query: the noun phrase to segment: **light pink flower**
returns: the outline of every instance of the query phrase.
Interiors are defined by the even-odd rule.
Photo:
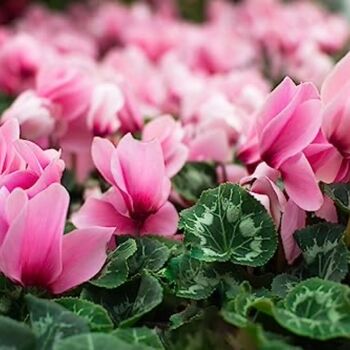
[[[184,131],[179,122],[177,122],[170,116],[167,115],[158,117],[146,125],[143,131],[142,138],[145,141],[150,141],[154,139],[159,140],[162,148],[165,164],[167,177],[173,177],[183,166],[187,159],[188,153],[188,149],[182,142],[184,135]]]
[[[60,158],[60,153],[53,149],[43,150],[33,142],[19,139],[19,128],[17,120],[13,119],[6,122],[0,127],[0,187],[5,186],[10,192],[18,187],[23,188],[30,197],[35,195],[51,184],[60,181],[64,167],[64,163]]]
[[[37,141],[42,138],[50,136],[54,130],[55,124],[55,120],[52,114],[52,106],[50,101],[37,95],[34,91],[28,90],[19,95],[9,108],[3,113],[2,120],[5,121],[11,119],[17,119],[18,122],[21,128],[21,136],[32,141]]]
[[[105,82],[96,85],[93,91],[89,108],[87,115],[87,123],[89,127],[93,131],[95,135],[102,136],[115,133],[120,126],[120,122],[117,116],[117,114],[121,109],[124,103],[124,99],[121,91],[116,84]]]
[[[163,154],[159,141],[141,142],[134,139],[128,134],[121,139],[116,148],[107,139],[95,138],[92,147],[92,154],[95,165],[107,182],[113,187],[100,198],[88,198],[84,205],[73,217],[74,224],[80,228],[93,226],[112,227],[116,230],[116,234],[145,234],[172,235],[176,233],[178,217],[177,211],[171,203],[167,201],[170,193],[170,181],[166,175]]]
[[[227,162],[230,158],[232,151],[227,133],[222,127],[214,127],[210,129],[200,125],[187,124],[184,129],[186,130],[185,143],[189,150],[188,160],[193,161],[208,161]]]
[[[24,190],[16,188],[11,194],[3,187],[0,191],[0,271],[10,279],[26,287],[31,286],[42,287],[55,294],[62,293],[92,278],[102,267],[106,259],[106,247],[114,231],[107,228],[95,228],[76,230],[68,234],[63,235],[67,211],[69,203],[69,196],[66,190],[59,184],[53,184],[30,199]]]

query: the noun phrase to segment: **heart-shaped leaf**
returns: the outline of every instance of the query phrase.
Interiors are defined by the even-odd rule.
[[[313,278],[302,282],[289,292],[285,300],[280,302],[273,310],[273,314],[278,323],[283,327],[296,334],[320,340],[326,340],[341,337],[345,337],[350,338],[350,288],[344,285],[334,282]]]
[[[309,226],[304,229],[297,231],[294,236],[302,252],[305,264],[305,271],[309,277],[319,277],[325,279],[336,281],[341,281],[346,275],[348,271],[348,250],[343,240],[344,226],[327,223],[321,223],[311,226]]]
[[[185,243],[190,246],[192,257],[204,261],[230,261],[240,265],[255,266],[262,266],[272,257],[277,247],[277,233],[272,219],[262,204],[241,187],[233,184],[224,184],[216,188],[203,192],[196,205],[181,212],[180,228],[185,231]]]

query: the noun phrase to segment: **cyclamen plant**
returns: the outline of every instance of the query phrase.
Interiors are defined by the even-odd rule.
[[[307,1],[283,3],[277,0],[209,1],[204,23],[195,24],[182,20],[174,0],[124,5],[110,2],[73,6],[60,14],[37,5],[30,6],[16,21],[0,28],[0,84],[2,116],[0,122],[0,348],[24,350],[71,350],[80,349],[165,350],[346,349],[350,346],[350,277],[349,270],[350,228],[350,113],[348,98],[350,90],[350,52],[334,65],[335,54],[346,50],[350,32],[345,20]]]

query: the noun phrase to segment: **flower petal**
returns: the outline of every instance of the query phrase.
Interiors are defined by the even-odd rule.
[[[91,151],[93,161],[96,167],[103,177],[108,182],[112,185],[116,185],[111,171],[111,161],[113,152],[115,148],[109,140],[98,137],[95,137],[93,140]]]
[[[120,140],[120,141],[112,156],[112,171],[115,182],[122,192],[132,199],[132,210],[139,213],[145,213],[155,211],[163,204],[169,195],[170,191],[170,183],[165,174],[165,168],[162,150],[158,140],[147,142],[136,141],[129,133]]]
[[[26,285],[33,285],[46,286],[52,282],[61,272],[62,266],[61,256],[62,252],[62,239],[69,202],[69,195],[65,188],[59,184],[53,184],[39,193],[28,202],[28,214],[26,226],[26,232],[23,243],[23,248],[21,260],[22,268],[22,273],[21,280]]]
[[[306,213],[291,200],[289,200],[285,207],[285,211],[282,217],[281,226],[281,236],[283,247],[287,261],[291,265],[300,254],[300,250],[293,236],[294,232],[305,227],[306,217]]]
[[[98,273],[107,259],[106,248],[113,234],[114,229],[108,228],[98,228],[93,228],[76,230],[68,234],[64,235],[63,240],[62,260],[63,264],[62,273],[51,284],[51,289],[53,293],[58,294],[70,289],[90,279]]]
[[[178,214],[174,206],[170,202],[166,202],[156,213],[148,217],[143,225],[141,234],[144,235],[149,234],[163,236],[169,236],[174,235],[177,231],[178,220],[179,220]]]
[[[303,152],[296,155],[290,158],[282,164],[280,168],[286,191],[290,198],[301,208],[308,211],[314,211],[319,209],[323,203],[323,197],[318,185],[315,175]]]

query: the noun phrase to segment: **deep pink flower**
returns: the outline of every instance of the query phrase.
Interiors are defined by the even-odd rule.
[[[184,131],[179,122],[177,122],[170,116],[166,115],[157,118],[148,123],[143,130],[142,139],[145,141],[150,141],[154,139],[159,140],[162,148],[165,164],[167,177],[173,177],[183,166],[187,159],[188,153],[188,149],[182,142],[184,135]]]
[[[108,183],[113,187],[99,198],[88,198],[84,205],[73,217],[74,224],[80,228],[93,226],[110,227],[115,228],[117,234],[145,234],[172,235],[176,233],[178,217],[177,211],[171,203],[167,201],[170,193],[170,181],[166,174],[162,149],[158,139],[150,142],[141,142],[134,139],[129,133],[121,139],[116,148],[107,139],[95,138],[92,147],[92,154],[95,165]]]
[[[347,78],[350,72],[350,54],[347,54],[335,67],[323,83],[321,91],[321,99],[324,105],[323,112],[322,132],[319,133],[312,144],[307,149],[306,154],[319,179],[327,183],[334,182],[347,182],[350,178],[350,143],[348,130],[350,126],[349,96],[350,92],[350,84]]]
[[[322,120],[321,105],[317,91],[313,84],[307,82],[296,86],[291,79],[286,78],[270,95],[259,112],[256,128],[252,131],[249,145],[244,147],[243,152],[247,161],[252,162],[266,161],[267,165],[279,171],[283,180],[287,195],[300,207],[309,211],[318,210],[324,201],[313,170],[303,152],[314,140],[320,129]]]
[[[10,279],[24,286],[33,286],[45,288],[55,294],[64,292],[92,278],[102,267],[106,259],[106,247],[113,233],[113,229],[103,228],[92,228],[79,230],[63,235],[66,216],[69,203],[69,196],[66,190],[59,184],[53,184],[30,199],[24,190],[17,188],[11,194],[3,187],[0,191],[0,271]]]

